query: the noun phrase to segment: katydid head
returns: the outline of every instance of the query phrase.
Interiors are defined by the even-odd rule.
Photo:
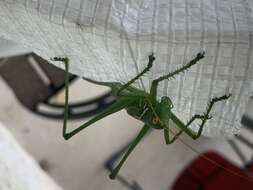
[[[146,99],[146,100],[141,98],[136,102],[132,105],[130,107],[126,108],[128,114],[139,120],[140,120],[147,124],[153,128],[158,129],[163,129],[168,122],[169,122],[171,115],[171,109],[174,107],[170,98],[166,96],[162,97],[160,102],[157,101],[153,106],[150,101]]]
[[[164,107],[170,110],[174,107],[172,102],[170,98],[165,96],[164,95],[161,99],[161,104],[160,102],[161,106],[165,106]]]
[[[173,107],[173,105],[171,99],[168,97],[165,96],[161,98],[161,101],[156,104],[155,109],[156,110],[152,111],[153,117],[152,115],[151,125],[152,127],[158,129],[162,129],[166,126],[170,119],[171,115],[171,110]]]

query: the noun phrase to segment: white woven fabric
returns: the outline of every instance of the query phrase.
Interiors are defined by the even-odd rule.
[[[246,103],[248,99],[250,82],[253,78],[252,49],[252,33],[253,25],[252,20],[253,14],[251,8],[253,3],[248,0],[0,0],[0,37],[15,41],[24,45],[48,60],[55,56],[67,56],[71,59],[70,72],[98,81],[116,81],[125,82],[134,76],[144,68],[147,63],[149,53],[154,52],[156,57],[155,65],[150,73],[144,77],[136,85],[147,90],[152,79],[165,74],[181,66],[190,60],[201,50],[206,50],[206,58],[187,72],[178,76],[174,79],[160,84],[159,89],[159,96],[165,95],[170,96],[174,103],[174,112],[186,122],[193,114],[205,111],[208,100],[215,96],[221,96],[229,92],[233,95],[229,101],[216,104],[212,119],[204,129],[204,134],[211,136],[236,134],[241,126],[240,121],[245,109]],[[197,129],[197,124],[192,128]]]

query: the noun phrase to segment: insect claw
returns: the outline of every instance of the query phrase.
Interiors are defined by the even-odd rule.
[[[232,95],[230,92],[229,94],[224,96],[226,96],[226,99],[230,98]]]
[[[197,56],[198,59],[201,59],[205,57],[205,53],[207,52],[204,51],[197,54]]]
[[[64,134],[63,137],[66,141],[67,140],[71,137],[69,134]]]
[[[150,56],[149,54],[149,59],[148,66],[150,69],[153,65],[154,60],[155,61],[154,53],[152,52]]]
[[[55,61],[67,62],[70,60],[66,57],[53,57],[55,58],[51,58],[50,60]]]

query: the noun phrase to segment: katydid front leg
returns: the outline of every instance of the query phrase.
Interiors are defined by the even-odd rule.
[[[170,136],[169,131],[170,131],[169,127],[165,126],[163,130],[164,130],[164,136],[166,145],[167,144],[172,144],[183,132],[183,130],[181,130],[177,133],[176,133],[172,139],[170,141]]]
[[[149,54],[149,59],[147,67],[140,73],[135,77],[120,88],[117,93],[119,96],[120,92],[121,92],[125,89],[127,88],[133,83],[141,77],[150,70],[153,65],[153,63],[155,60],[155,59],[153,52],[150,56]]]
[[[225,95],[217,98],[213,98],[208,105],[207,108],[206,112],[202,115],[194,115],[187,124],[184,124],[180,119],[176,117],[176,115],[171,112],[171,118],[174,123],[182,130],[190,136],[194,140],[200,137],[203,130],[204,124],[205,126],[206,121],[212,118],[210,115],[211,110],[214,104],[220,101],[226,100],[230,98],[231,96],[231,94],[227,95]],[[195,119],[199,119],[202,120],[201,124],[200,124],[198,132],[196,133],[187,127],[191,126],[190,125]]]

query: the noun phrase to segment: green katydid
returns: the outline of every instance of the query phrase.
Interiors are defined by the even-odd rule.
[[[163,130],[165,140],[166,144],[171,144],[184,132],[194,140],[200,137],[206,122],[211,119],[210,113],[213,106],[217,102],[229,99],[231,94],[213,98],[209,103],[205,112],[201,115],[195,115],[185,124],[172,112],[173,104],[170,98],[165,96],[158,100],[157,95],[157,90],[158,86],[161,81],[173,78],[177,75],[185,71],[196,64],[205,57],[205,51],[197,54],[195,58],[180,68],[164,76],[162,76],[152,81],[151,87],[149,93],[135,87],[132,84],[152,68],[155,58],[153,52],[148,58],[148,63],[144,70],[131,80],[125,84],[122,84],[118,82],[102,82],[90,81],[98,84],[107,86],[111,88],[112,94],[116,99],[115,103],[114,103],[87,122],[70,132],[67,132],[68,108],[68,91],[69,81],[68,77],[69,59],[65,58],[56,57],[52,60],[65,63],[65,84],[66,88],[65,93],[65,106],[63,130],[63,137],[67,140],[69,139],[87,127],[99,120],[109,115],[126,108],[127,113],[137,119],[143,122],[145,124],[135,139],[130,145],[124,156],[118,164],[113,170],[110,175],[110,179],[114,179],[122,166],[132,151],[145,135],[151,128]],[[171,140],[169,133],[173,131],[171,131],[168,124],[171,119],[179,129],[176,135],[174,132],[174,136]],[[189,127],[197,118],[201,123],[197,132],[192,131]]]

